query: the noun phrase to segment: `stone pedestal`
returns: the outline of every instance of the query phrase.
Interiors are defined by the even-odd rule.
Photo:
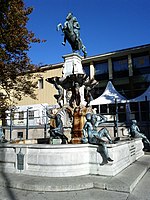
[[[71,54],[70,54],[63,56],[64,60],[63,71],[63,77],[65,78],[69,76],[76,75],[83,75],[85,74],[83,69],[81,61],[82,61],[82,57],[78,54],[77,53],[73,53]],[[82,86],[82,88],[81,86],[79,90],[80,92],[81,102],[84,106],[85,103],[84,98],[84,86]],[[68,95],[65,89],[64,94],[64,104],[68,103],[67,102],[67,97]]]
[[[64,60],[63,77],[66,77],[73,74],[84,74],[83,68],[81,63],[82,57],[76,53],[71,53],[73,54],[70,54],[63,56]]]

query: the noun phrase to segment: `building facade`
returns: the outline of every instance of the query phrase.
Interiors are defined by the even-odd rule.
[[[104,91],[108,82],[111,81],[115,88],[118,92],[129,100],[137,97],[144,93],[148,88],[150,84],[150,44],[135,47],[98,55],[85,58],[82,61],[82,65],[85,72],[91,79],[93,78],[99,82],[92,92],[93,99],[99,97]],[[53,107],[57,106],[57,102],[54,96],[57,92],[54,86],[47,82],[46,79],[50,78],[55,76],[62,77],[63,67],[64,62],[56,64],[41,67],[40,71],[38,72],[39,76],[38,81],[38,87],[36,91],[37,97],[36,101],[28,97],[24,97],[20,102],[19,101],[17,106],[26,106],[27,109],[29,105],[46,104]],[[146,134],[149,138],[150,132],[150,111],[150,103],[148,94],[145,95],[145,99],[140,102],[130,102],[130,115],[132,119],[136,119],[140,124],[146,132]],[[111,115],[115,114],[116,110],[116,105],[108,105],[102,104],[100,107],[101,114],[107,115]],[[120,124],[127,120],[125,114],[126,112],[126,106],[127,105],[123,104],[118,105],[119,120]],[[10,126],[9,122],[7,126]]]

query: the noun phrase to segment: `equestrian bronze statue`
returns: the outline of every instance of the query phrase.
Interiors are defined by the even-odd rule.
[[[86,47],[84,46],[80,37],[80,31],[79,33],[80,27],[80,26],[76,18],[76,17],[73,16],[72,13],[68,13],[67,17],[66,18],[66,22],[64,23],[64,27],[60,22],[57,26],[57,31],[59,31],[61,29],[64,34],[64,41],[62,43],[65,47],[66,41],[68,41],[72,48],[73,53],[74,52],[82,50],[82,51],[84,55],[85,58],[87,56]]]

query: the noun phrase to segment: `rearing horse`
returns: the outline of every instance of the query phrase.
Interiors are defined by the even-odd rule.
[[[64,34],[64,43],[62,44],[66,45],[65,44],[66,39],[70,44],[72,48],[73,52],[80,50],[82,50],[83,54],[84,52],[84,57],[88,56],[87,55],[86,48],[83,44],[81,39],[77,37],[77,36],[74,31],[74,29],[73,22],[74,24],[73,18],[71,13],[69,13],[66,18],[66,22],[64,23],[64,27],[61,23],[57,25],[57,31],[59,31],[61,29]]]

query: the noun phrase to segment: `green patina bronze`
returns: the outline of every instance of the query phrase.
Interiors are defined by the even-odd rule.
[[[79,33],[80,27],[80,26],[76,18],[77,17],[74,17],[72,13],[68,13],[67,18],[66,16],[66,21],[63,26],[60,22],[57,26],[57,30],[59,31],[61,29],[64,34],[64,41],[62,43],[65,47],[66,41],[68,41],[72,48],[73,53],[74,52],[79,50],[80,51],[81,49],[84,55],[85,58],[87,56],[86,47],[84,46],[82,41],[80,37],[80,31]]]

